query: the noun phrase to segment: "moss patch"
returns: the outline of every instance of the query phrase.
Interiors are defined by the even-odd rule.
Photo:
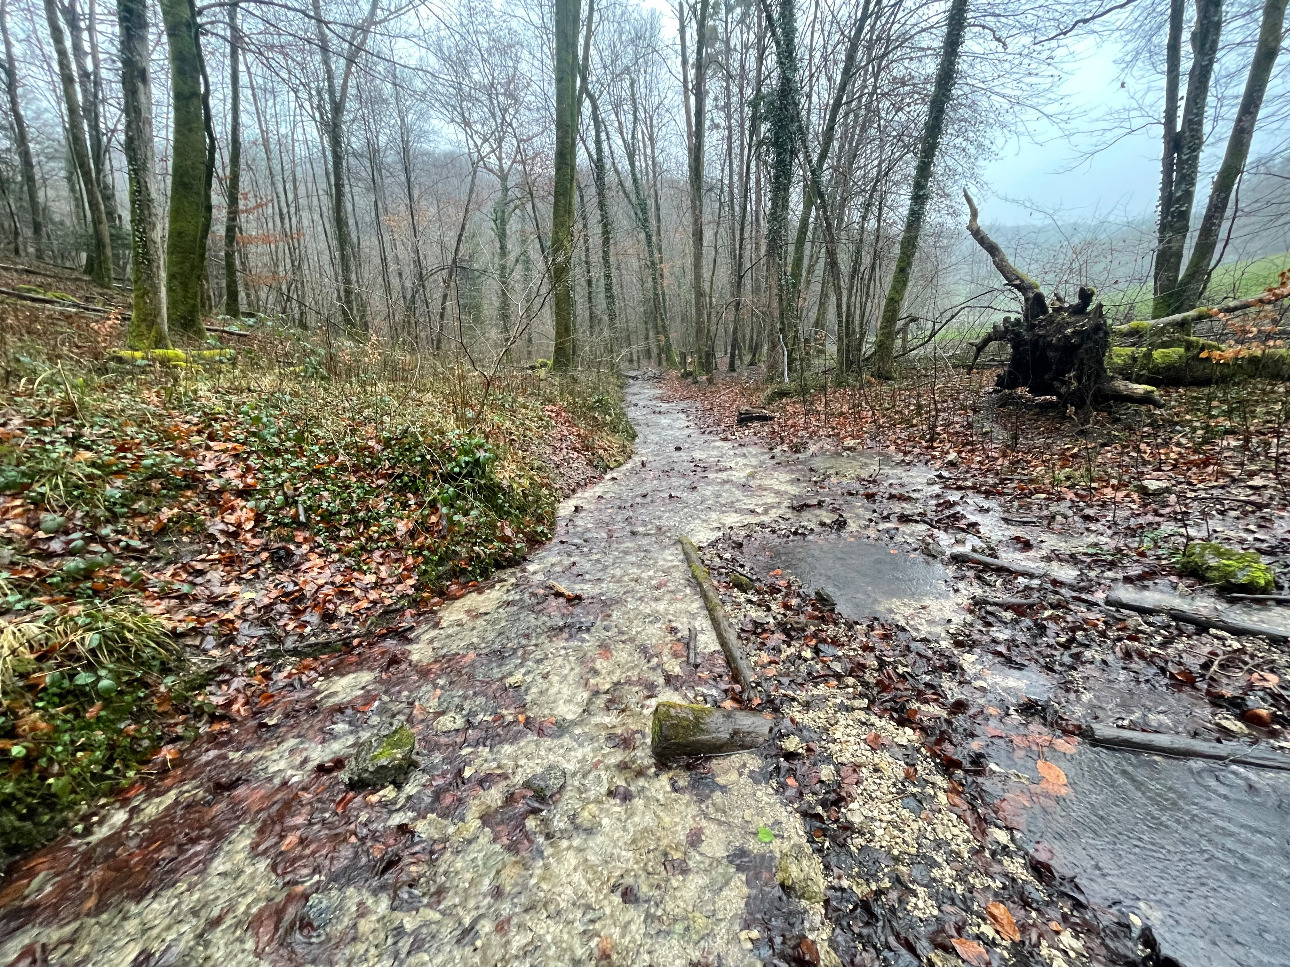
[[[231,362],[234,357],[233,351],[228,349],[186,351],[171,349],[155,349],[146,351],[134,350],[117,350],[109,355],[110,361],[124,363],[145,364],[150,362],[179,367],[194,365]]]
[[[364,742],[350,759],[344,773],[345,781],[353,788],[371,788],[402,784],[415,765],[415,734],[410,727],[404,724]]]
[[[1179,560],[1179,569],[1182,573],[1194,576],[1228,591],[1259,594],[1271,593],[1275,589],[1274,572],[1257,553],[1246,551],[1237,551],[1215,542],[1197,542],[1189,545]]]

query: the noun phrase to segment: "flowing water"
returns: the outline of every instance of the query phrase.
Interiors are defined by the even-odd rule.
[[[640,435],[631,462],[562,505],[555,540],[486,589],[444,607],[405,655],[354,656],[349,671],[319,689],[281,695],[271,714],[202,740],[167,778],[112,811],[84,840],[65,839],[16,866],[0,892],[0,963],[80,965],[423,964],[686,964],[703,957],[728,965],[760,963],[768,930],[812,929],[820,913],[785,899],[774,872],[785,851],[814,862],[798,819],[754,773],[760,761],[753,753],[729,757],[698,773],[656,767],[649,752],[649,718],[656,700],[681,697],[670,685],[685,664],[684,628],[699,628],[701,654],[717,647],[676,540],[683,533],[703,544],[727,527],[748,524],[782,511],[807,480],[796,460],[769,461],[764,450],[702,436],[680,406],[660,402],[648,384],[629,387],[629,414]],[[401,788],[350,796],[325,763],[351,754],[362,740],[402,720],[417,727],[419,767]],[[564,788],[552,804],[536,803],[521,783],[553,766],[564,772]],[[582,599],[572,602],[551,592],[551,581]]]
[[[1290,774],[1084,746],[1063,765],[1072,791],[1049,808],[1033,812],[1028,833],[1053,847],[1055,867],[1073,873],[1084,892],[1096,903],[1130,913],[1152,927],[1162,952],[1188,967],[1281,967],[1290,952],[1290,892],[1285,881],[1290,865]]]

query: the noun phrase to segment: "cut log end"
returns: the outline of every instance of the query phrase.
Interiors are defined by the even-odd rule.
[[[651,741],[654,756],[661,762],[670,762],[689,757],[726,754],[758,748],[768,739],[773,720],[752,712],[661,701],[655,708],[652,722]]]

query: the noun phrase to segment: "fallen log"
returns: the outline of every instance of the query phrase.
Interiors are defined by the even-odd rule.
[[[959,563],[967,563],[1015,574],[1049,580],[1067,586],[1074,586],[1076,581],[1035,566],[1009,562],[968,551],[957,550],[950,553],[950,559]]]
[[[1290,632],[1236,619],[1228,619],[1138,599],[1125,597],[1119,590],[1112,590],[1106,595],[1105,606],[1147,614],[1158,614],[1166,616],[1177,622],[1187,624],[1207,630],[1218,630],[1237,636],[1262,636],[1274,641],[1290,642]]]
[[[37,304],[48,305],[74,311],[80,311],[98,314],[105,314],[120,307],[112,306],[106,307],[96,306],[68,299],[61,299],[33,294],[6,288],[0,288],[0,295],[7,297]]]
[[[652,721],[651,740],[653,754],[662,763],[692,756],[723,755],[757,748],[767,740],[774,720],[753,712],[660,701],[655,709]]]
[[[1178,758],[1196,758],[1290,772],[1290,756],[1237,743],[1228,744],[1173,735],[1141,732],[1101,725],[1086,725],[1081,733],[1090,743],[1101,746],[1149,753]]]
[[[775,419],[774,414],[764,409],[758,408],[745,407],[740,409],[737,414],[736,423],[738,426],[742,426],[758,422],[769,422]]]
[[[756,685],[750,668],[741,651],[736,633],[727,621],[722,604],[707,569],[700,558],[696,547],[688,537],[682,536],[680,542],[684,555],[699,588],[717,638],[733,676],[741,688],[744,701],[748,700],[756,694]]]

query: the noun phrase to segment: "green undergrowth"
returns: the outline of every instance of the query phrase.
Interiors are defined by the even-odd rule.
[[[341,622],[385,603],[413,604],[516,561],[550,535],[572,448],[587,467],[604,470],[627,457],[631,434],[616,381],[606,378],[557,379],[545,372],[484,379],[358,346],[342,353],[286,340],[208,357],[220,366],[125,365],[107,360],[88,365],[44,355],[39,345],[10,348],[0,421],[0,762],[0,859],[46,840],[82,807],[113,791],[166,747],[190,737],[214,710],[198,687],[212,664],[195,645],[229,633],[218,607],[203,615],[194,602],[213,560],[240,583],[239,611],[295,635],[311,621]],[[298,566],[345,605],[338,607],[301,598]],[[275,601],[257,613],[245,596]]]

